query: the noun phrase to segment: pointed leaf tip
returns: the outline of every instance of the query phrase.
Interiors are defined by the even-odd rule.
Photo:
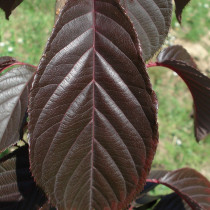
[[[174,0],[175,2],[176,10],[175,8],[176,17],[179,23],[181,24],[182,18],[182,14],[183,10],[185,7],[190,1],[191,0]]]
[[[6,19],[9,20],[9,17],[14,9],[24,1],[22,0],[0,0],[0,8],[4,10]]]

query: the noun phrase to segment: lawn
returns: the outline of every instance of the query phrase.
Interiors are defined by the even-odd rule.
[[[153,168],[175,169],[187,166],[194,168],[203,173],[210,178],[210,168],[208,165],[210,146],[210,137],[198,144],[195,140],[193,133],[193,119],[191,118],[192,112],[192,99],[190,94],[185,85],[178,76],[174,74],[170,71],[162,68],[154,68],[149,71],[154,90],[157,92],[159,103],[159,112],[158,117],[159,125],[160,141],[156,156],[153,164]],[[4,20],[4,14],[0,10],[0,56],[12,56],[20,60],[37,66],[49,36],[52,30],[54,22],[54,10],[55,0],[25,0],[20,7],[18,7],[8,21]],[[210,25],[208,10],[209,4],[204,0],[194,0],[185,11],[183,18],[183,23],[181,28],[173,17],[172,23],[173,29],[178,35],[178,39],[186,39],[192,42],[199,42],[202,37],[202,34],[206,34]]]

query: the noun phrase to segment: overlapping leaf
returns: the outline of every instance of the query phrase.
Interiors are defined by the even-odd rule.
[[[170,193],[172,194],[169,194],[163,197],[155,207],[154,210],[192,210],[192,208],[179,196],[175,193]]]
[[[29,164],[28,145],[23,147],[16,150],[16,151],[0,160],[0,210],[30,210],[35,210],[45,202],[46,202],[46,198],[42,190],[37,187],[30,172],[29,168]]]
[[[10,65],[11,65],[17,62],[13,57],[5,56],[1,57],[0,58],[0,72],[1,74],[3,70]]]
[[[206,135],[210,133],[210,78],[204,75],[196,69],[196,66],[194,62],[191,57],[185,49],[180,46],[172,46],[162,51],[158,56],[156,66],[163,66],[169,68],[177,73],[184,81],[187,85],[191,92],[192,96],[194,100],[194,110],[195,130],[195,134],[197,141],[198,141],[206,137]]]
[[[120,0],[121,4],[125,9],[128,15],[132,21],[139,38],[142,50],[143,59],[148,60],[155,54],[162,45],[164,41],[168,34],[169,28],[171,23],[172,9],[172,0]]]
[[[19,139],[20,134],[19,132],[23,122],[26,110],[27,110],[29,90],[34,72],[35,72],[35,68],[31,66],[18,63],[13,63],[12,59],[7,59],[1,58],[3,68],[2,71],[9,68],[7,72],[0,76],[0,152],[7,148],[11,145],[16,143]],[[10,65],[7,68],[6,65]]]
[[[150,178],[146,181],[149,182],[156,183],[165,185],[175,191],[181,198],[185,200],[188,205],[193,209],[209,209],[210,200],[210,182],[202,175],[193,169],[188,168],[184,168],[182,169],[181,169],[169,172],[168,173],[166,172],[164,176],[157,179],[156,178],[155,180],[154,175],[151,180]],[[155,171],[152,174],[155,175]]]
[[[128,205],[138,191],[142,189],[156,149],[157,142],[156,99],[151,87],[144,63],[140,57],[138,39],[131,23],[117,2],[113,0],[75,0],[67,3],[59,18],[40,63],[30,97],[29,118],[30,150],[31,168],[36,180],[44,189],[50,197],[50,201],[60,209],[120,209]]]
[[[12,10],[14,10],[17,6],[23,2],[23,0],[0,0],[0,8],[4,10],[6,18],[7,19],[9,19],[9,17],[11,14]]]
[[[180,23],[181,23],[182,13],[182,12],[185,7],[190,1],[191,0],[173,0],[175,1],[176,9],[175,8],[176,17],[179,22]]]
[[[134,201],[133,201],[130,208],[128,209],[139,210],[146,210],[152,208],[158,201],[158,200],[162,198],[162,196],[155,196],[147,195],[143,195],[139,197]]]

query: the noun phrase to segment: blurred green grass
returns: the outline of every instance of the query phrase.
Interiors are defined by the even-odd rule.
[[[19,61],[23,61],[34,65],[38,65],[40,58],[52,29],[54,22],[54,12],[55,0],[43,0],[45,1],[37,0],[32,1],[28,0],[24,0],[24,1],[14,12],[10,17],[10,20],[8,21],[4,19],[4,14],[2,10],[0,12],[0,56],[6,55],[16,57]]]
[[[159,125],[160,141],[156,155],[153,164],[153,168],[159,168],[171,170],[187,166],[194,168],[203,173],[210,178],[210,173],[208,164],[210,147],[210,137],[198,144],[195,142],[193,127],[193,120],[190,116],[192,112],[192,98],[184,83],[176,76],[172,72],[162,68],[154,68],[149,71],[154,90],[157,94],[159,102],[159,112],[158,117]],[[12,56],[21,61],[35,65],[38,65],[40,59],[48,38],[52,30],[54,22],[54,10],[55,0],[32,0],[25,0],[14,12],[10,17],[10,21],[4,20],[4,13],[0,10],[0,56]],[[180,38],[198,42],[204,34],[208,33],[208,26],[210,26],[208,8],[206,0],[193,0],[190,4],[184,11],[182,27],[180,27],[173,16],[172,26]]]
[[[210,23],[210,11],[209,13],[210,5],[210,1],[208,0],[192,0],[186,7],[182,15],[182,23],[180,27],[180,25],[177,21],[175,17],[175,15],[173,15],[172,21],[172,25],[173,29],[179,33],[179,37],[188,40],[192,42],[196,42],[200,40],[201,37],[207,35],[209,31]]]

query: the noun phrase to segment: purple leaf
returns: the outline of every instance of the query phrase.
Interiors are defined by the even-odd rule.
[[[153,176],[148,179],[147,178],[147,182],[162,184],[170,188],[176,192],[181,198],[185,200],[192,209],[207,209],[209,208],[210,198],[210,183],[204,176],[193,169],[187,168],[184,168],[169,172],[164,172],[162,178],[158,175],[156,180],[155,175],[156,171],[153,171]],[[156,173],[160,174],[159,171]]]
[[[175,193],[170,193],[172,194],[169,194],[163,197],[162,198],[159,202],[155,207],[154,210],[192,210],[192,208],[182,199]]]
[[[204,138],[210,133],[210,78],[204,75],[196,69],[196,66],[190,55],[188,53],[183,47],[179,46],[173,46],[163,50],[158,56],[156,64],[153,66],[161,66],[169,68],[177,73],[184,81],[188,87],[191,92],[192,96],[194,100],[194,120],[195,134],[197,141],[199,141]]]
[[[19,62],[17,61],[13,58],[8,56],[2,56],[4,57],[0,57],[0,72],[1,74],[3,70],[7,67],[13,64]]]
[[[142,50],[142,55],[144,60],[149,60],[158,50],[162,45],[169,32],[169,28],[171,24],[172,8],[172,4],[171,0],[120,0],[120,2],[125,9],[128,15],[132,21],[139,38]]]
[[[7,156],[0,159],[0,210],[18,210],[22,209],[27,210],[25,209],[36,210],[40,206],[46,202],[46,198],[42,190],[37,187],[30,172],[29,167],[29,163],[28,146],[23,146]]]
[[[7,70],[4,74],[0,76],[0,151],[2,151],[14,144],[19,140],[19,132],[22,126],[25,114],[27,109],[28,101],[29,89],[31,85],[33,75],[35,71],[35,67],[28,65],[20,63],[15,63],[7,61],[12,65],[5,67],[5,61],[1,66],[0,64],[0,69]],[[1,68],[4,66],[5,68]]]
[[[141,58],[138,39],[131,23],[118,3],[113,0],[76,0],[67,2],[61,14],[49,41],[39,67],[30,96],[29,117],[30,151],[31,168],[36,180],[49,196],[51,203],[61,209],[103,209],[107,208],[118,209],[126,207],[137,193],[142,189],[147,175],[150,169],[158,141],[156,114],[157,101],[149,80],[144,63]]]
[[[182,16],[182,12],[185,7],[190,1],[191,0],[173,0],[175,1],[176,9],[175,8],[176,17],[179,23],[181,23]]]
[[[4,10],[6,18],[7,19],[9,20],[9,16],[11,15],[12,10],[14,10],[17,6],[23,2],[23,0],[0,0],[0,8]]]

